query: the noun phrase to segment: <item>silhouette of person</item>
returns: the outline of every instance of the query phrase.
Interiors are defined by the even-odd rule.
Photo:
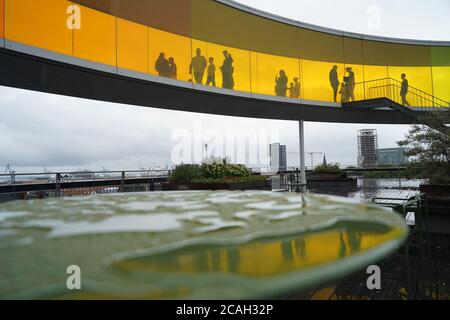
[[[339,92],[339,93],[341,96],[341,102],[343,103],[348,102],[348,85],[344,82],[341,83],[341,88]]]
[[[201,55],[201,49],[197,47],[196,52],[196,56],[192,58],[192,60],[190,66],[189,73],[191,76],[193,72],[194,78],[196,83],[201,84],[203,84],[204,73],[207,66],[207,62],[205,57]]]
[[[165,57],[165,53],[163,52],[161,52],[158,58],[155,63],[155,69],[158,73],[159,76],[168,77],[169,75],[169,63],[167,59]]]
[[[296,77],[293,79],[294,83],[294,92],[292,98],[297,98],[297,100],[300,96],[300,84],[299,79],[300,78]]]
[[[209,58],[209,63],[207,71],[207,80],[206,84],[207,86],[211,84],[215,87],[216,85],[215,76],[216,70],[216,66],[214,63],[214,58],[212,57]]]
[[[173,79],[177,79],[177,67],[176,65],[173,57],[170,57],[168,61],[169,65],[168,73],[168,77],[169,77]]]
[[[402,105],[405,106],[410,106],[410,105],[406,98],[407,95],[409,90],[409,83],[407,79],[406,80],[406,75],[404,72],[401,76],[402,81],[400,94],[402,98]]]
[[[330,84],[333,90],[333,94],[334,102],[337,102],[337,95],[339,88],[340,83],[337,70],[338,70],[338,68],[335,64],[331,70],[330,69],[329,78]]]
[[[348,74],[348,76],[343,79],[345,79],[344,82],[346,82],[348,97],[348,101],[355,101],[354,95],[355,83],[355,75],[352,69],[352,67],[347,67],[346,70]]]
[[[295,93],[295,89],[294,82],[291,82],[289,88],[287,89],[289,92],[289,96],[290,98],[294,98]]]
[[[234,89],[234,80],[233,76],[234,70],[233,63],[234,61],[230,53],[226,50],[224,52],[223,50],[224,60],[223,64],[220,68],[222,73],[222,87],[226,89]]]
[[[279,75],[275,77],[275,92],[276,96],[285,97],[286,97],[287,86],[288,82],[288,78],[284,70],[280,70],[279,73]]]

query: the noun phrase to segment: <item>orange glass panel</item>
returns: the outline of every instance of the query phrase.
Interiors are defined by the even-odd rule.
[[[4,38],[4,19],[5,11],[4,13],[5,5],[4,0],[0,0],[0,38]]]
[[[149,73],[155,75],[160,75],[160,73],[156,70],[156,63],[161,53],[164,53],[165,64],[168,64],[168,59],[173,58],[176,68],[176,74],[170,74],[172,75],[161,73],[161,74],[167,77],[171,77],[180,80],[187,81],[191,79],[189,72],[189,68],[191,61],[191,40],[190,38],[175,34],[152,28],[149,28]]]
[[[117,18],[108,14],[95,10],[86,7],[80,6],[81,10],[81,29],[74,29],[74,56],[91,61],[116,66],[116,59],[117,55],[116,44],[116,24]]]
[[[38,1],[22,0],[6,0],[5,7],[5,33],[6,39],[43,49],[49,50],[60,53],[70,55],[72,54],[73,30],[67,27],[67,22],[70,16],[67,11],[72,2],[63,0],[42,0]]]
[[[148,69],[148,27],[121,19],[118,19],[118,67],[146,73]]]

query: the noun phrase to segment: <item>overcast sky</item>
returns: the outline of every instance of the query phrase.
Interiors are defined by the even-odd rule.
[[[213,148],[219,149],[242,134],[244,128],[249,136],[257,135],[260,150],[247,149],[245,162],[253,166],[269,165],[266,157],[260,155],[267,154],[267,142],[280,142],[288,145],[288,165],[298,165],[298,129],[297,122],[262,120],[205,115],[128,106],[39,93],[15,89],[0,86],[0,172],[9,163],[18,171],[42,171],[43,167],[52,170],[87,168],[97,170],[103,167],[112,170],[171,165],[174,158],[179,159],[181,146],[188,144],[195,144],[190,155],[197,160],[203,154],[201,145],[209,143],[209,154]],[[376,1],[354,0],[241,0],[240,2],[290,18],[333,28],[385,36],[422,39],[450,40],[450,0],[380,0]],[[408,130],[408,126],[327,124],[307,122],[306,127],[306,148],[308,152],[326,152],[327,160],[347,165],[355,164],[357,155],[356,133],[358,129],[373,128],[378,130],[380,147],[395,147],[398,140],[402,139]],[[314,162],[322,161],[322,155],[315,155]],[[242,158],[235,158],[239,162],[243,162]],[[308,166],[311,161],[308,155]]]

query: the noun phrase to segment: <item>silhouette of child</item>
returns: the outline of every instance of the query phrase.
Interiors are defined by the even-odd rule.
[[[212,84],[213,87],[216,87],[215,75],[216,71],[216,67],[214,63],[214,59],[215,58],[211,57],[209,59],[209,64],[207,70],[207,79],[206,86]]]
[[[348,102],[349,96],[348,91],[348,87],[345,82],[342,82],[341,84],[341,88],[339,92],[341,96],[341,102],[343,103]]]

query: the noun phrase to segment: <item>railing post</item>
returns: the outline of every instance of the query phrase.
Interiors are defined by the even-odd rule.
[[[125,190],[125,171],[122,171],[121,178],[121,183],[120,192],[122,192],[122,194]]]
[[[62,174],[58,173],[56,175],[56,197],[59,198],[61,197],[61,175]]]

